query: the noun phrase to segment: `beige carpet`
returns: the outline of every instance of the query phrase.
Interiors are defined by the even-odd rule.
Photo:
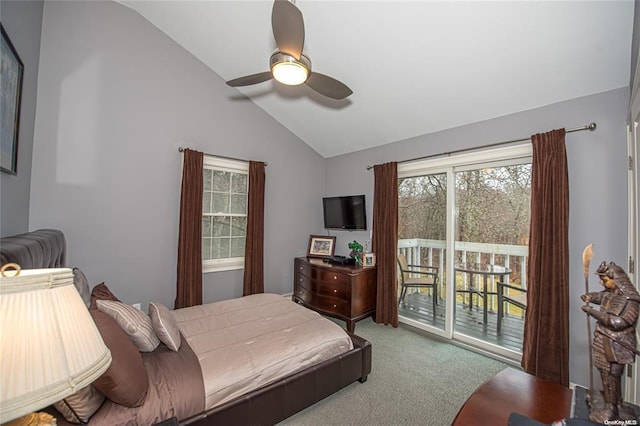
[[[334,426],[365,425],[369,426],[386,425],[424,425],[443,426],[450,425],[461,406],[475,389],[490,377],[505,368],[506,364],[442,341],[400,327],[396,328],[375,324],[370,318],[357,323],[355,333],[372,342],[372,371],[365,383],[356,382],[280,423],[282,425]]]

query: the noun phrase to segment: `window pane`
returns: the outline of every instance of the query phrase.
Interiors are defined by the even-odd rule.
[[[425,175],[399,179],[398,197],[399,235],[398,247],[408,264],[431,268],[427,271],[436,273],[438,277],[437,291],[434,291],[433,286],[410,287],[405,280],[409,278],[428,278],[428,276],[417,274],[400,276],[398,291],[399,301],[398,313],[403,316],[445,330],[445,318],[447,314],[447,303],[442,302],[447,296],[446,288],[448,281],[445,272],[446,259],[447,199],[447,173],[435,173]]]
[[[244,174],[232,174],[232,184],[231,191],[235,193],[239,193],[246,194],[247,192],[247,185],[248,175]]]
[[[240,237],[238,238],[232,238],[231,241],[231,252],[230,257],[244,257],[245,253],[245,239],[244,237]]]
[[[233,214],[246,214],[247,208],[247,196],[245,195],[231,194],[231,208],[230,212]]]
[[[203,205],[202,210],[203,208],[203,213],[212,213],[211,206],[212,197],[212,193],[210,192],[204,192],[203,195]]]
[[[232,225],[231,230],[231,236],[245,236],[246,234],[246,230],[247,218],[245,217],[232,217],[231,220]]]
[[[211,258],[211,241],[213,241],[209,238],[203,238],[202,243],[202,260],[206,260]]]
[[[213,191],[228,192],[230,188],[230,173],[216,170],[213,173]]]
[[[529,233],[529,229],[531,174],[531,164],[510,165],[512,166],[493,167],[457,172],[456,177],[456,204],[458,212],[458,219],[456,229],[456,241],[501,244],[523,245]],[[482,259],[484,263],[490,259]],[[462,261],[471,261],[470,258]]]
[[[205,169],[203,170],[204,186],[204,190],[207,191],[212,191],[212,187],[213,171],[209,169]]]
[[[230,238],[213,238],[211,243],[212,247],[212,252],[211,259],[229,258]]]
[[[229,193],[213,193],[213,206],[212,213],[222,213],[224,214],[229,213]]]
[[[213,217],[213,237],[225,237],[230,236],[230,217]]]
[[[446,173],[440,173],[401,179],[399,181],[399,228],[398,233],[400,239],[411,239],[418,238],[444,241],[446,237],[447,178]]]
[[[530,195],[531,183],[531,164],[517,164],[504,166],[491,166],[455,172],[455,203],[457,212],[455,226],[455,265],[466,264],[461,268],[457,265],[458,273],[457,301],[463,306],[464,317],[473,310],[470,305],[475,293],[476,306],[480,308],[479,325],[485,328],[469,327],[464,329],[464,334],[497,344],[518,353],[521,349],[524,326],[524,311],[508,303],[499,305],[498,292],[508,295],[521,295],[526,287],[525,265],[527,261],[527,243],[529,232]],[[504,275],[484,275],[482,279],[477,274],[469,273],[468,269],[478,269],[477,264],[508,268]],[[496,284],[500,281],[522,290],[501,287]],[[494,329],[493,333],[487,333],[488,326]]]
[[[213,218],[211,217],[203,217],[202,224],[202,233],[203,237],[212,237],[213,227]]]

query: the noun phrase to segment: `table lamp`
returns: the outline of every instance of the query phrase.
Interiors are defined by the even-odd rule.
[[[21,270],[16,271],[10,271],[15,276],[7,277],[3,267],[0,279],[0,423],[4,423],[21,417],[63,399],[93,382],[108,368],[111,362],[111,355],[75,286],[72,269],[61,268]]]

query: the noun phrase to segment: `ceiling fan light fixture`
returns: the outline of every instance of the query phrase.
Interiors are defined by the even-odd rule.
[[[286,85],[299,85],[305,82],[309,76],[310,72],[310,60],[302,54],[300,60],[298,60],[292,56],[279,52],[278,52],[271,56],[271,71],[275,80]]]

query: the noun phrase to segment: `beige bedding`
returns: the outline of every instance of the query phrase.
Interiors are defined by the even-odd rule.
[[[344,330],[334,323],[280,295],[270,294],[257,294],[240,298],[181,309],[173,311],[183,336],[196,354],[203,372],[207,410],[245,393],[353,348],[351,340]]]

